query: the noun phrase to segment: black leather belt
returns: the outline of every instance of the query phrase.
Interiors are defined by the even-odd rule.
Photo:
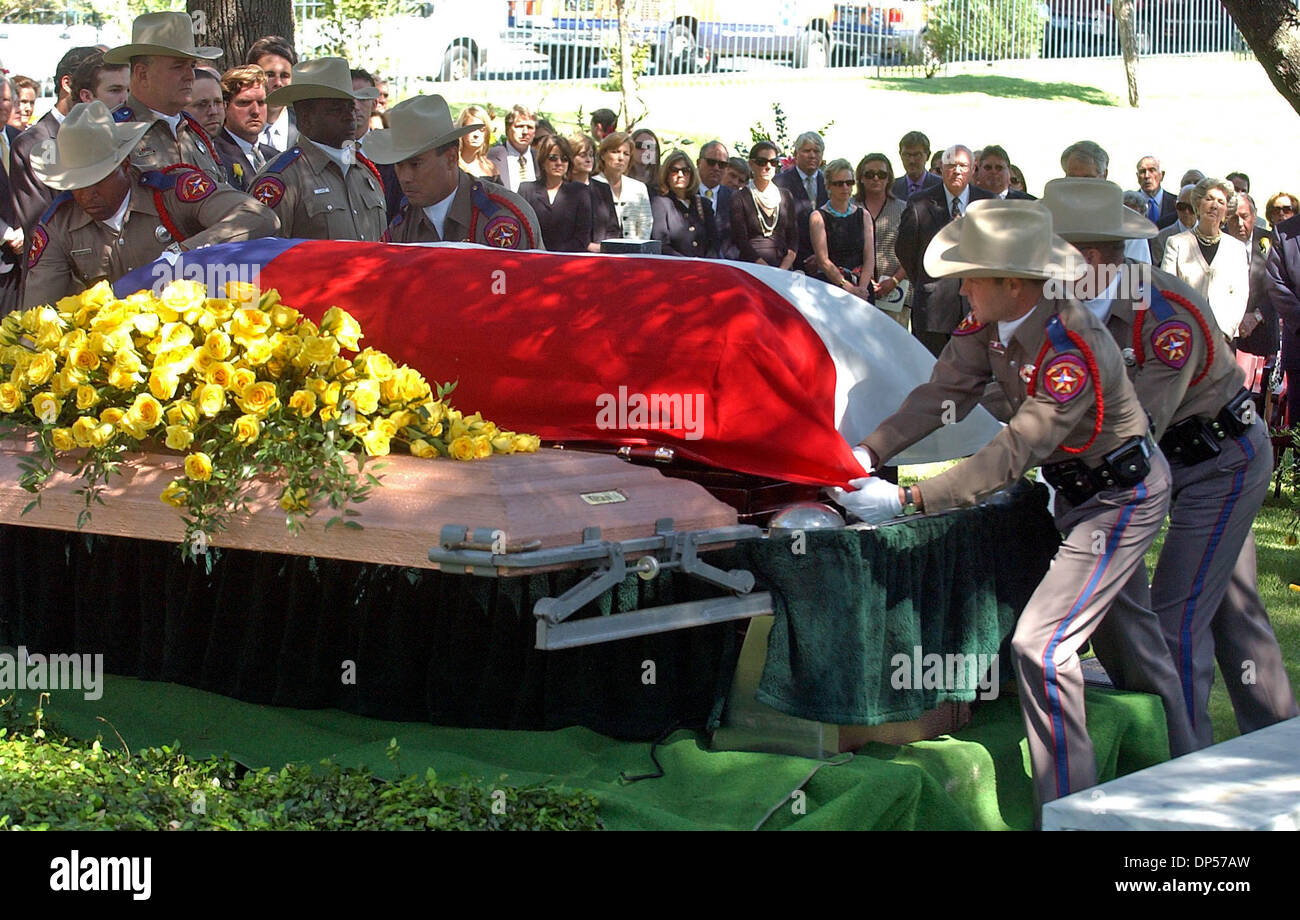
[[[1193,466],[1221,454],[1220,442],[1243,435],[1255,421],[1256,415],[1251,392],[1244,388],[1213,417],[1193,416],[1169,427],[1160,441],[1160,447],[1171,462],[1186,466]]]
[[[1080,505],[1100,492],[1133,487],[1144,480],[1151,470],[1150,458],[1155,449],[1155,444],[1149,433],[1129,439],[1105,456],[1101,464],[1092,468],[1080,460],[1071,460],[1045,465],[1041,468],[1046,481],[1073,505]]]

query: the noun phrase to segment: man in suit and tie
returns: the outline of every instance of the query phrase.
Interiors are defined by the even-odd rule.
[[[82,60],[74,72],[71,82],[73,104],[98,100],[102,102],[112,111],[124,104],[129,93],[129,69],[127,65],[112,65],[104,63],[104,53],[97,49]]]
[[[968,310],[959,291],[960,284],[951,278],[935,279],[924,269],[923,256],[932,239],[949,222],[964,214],[970,202],[996,196],[971,184],[972,156],[970,149],[962,145],[955,145],[943,151],[940,186],[918,192],[908,202],[901,217],[895,251],[901,265],[913,283],[912,332],[936,357],[941,353],[952,333]]]
[[[236,189],[246,192],[250,189],[256,176],[280,152],[261,140],[266,121],[268,108],[266,102],[267,80],[263,69],[256,65],[244,65],[228,69],[222,76],[222,91],[226,102],[225,119],[222,129],[214,137],[214,143],[227,173],[227,181]]]
[[[13,142],[21,134],[18,128],[7,125],[19,95],[13,83],[9,78],[0,78],[0,139],[0,151],[4,156],[4,169],[0,171],[0,314],[7,313],[18,305],[18,299],[21,287],[21,266],[24,238],[21,226],[15,226],[16,222],[8,177],[8,154]]]
[[[77,101],[72,94],[71,83],[73,74],[81,61],[97,49],[87,46],[73,48],[64,55],[57,65],[55,76],[57,99],[51,110],[17,138],[10,147],[8,176],[17,225],[21,226],[27,239],[40,216],[53,200],[54,195],[36,175],[31,166],[31,152],[44,140],[56,137],[59,127]]]
[[[1010,189],[1010,160],[1006,150],[997,144],[985,146],[981,151],[971,180],[973,184],[1001,199],[1022,200],[1033,200],[1033,196]]]
[[[248,49],[245,62],[262,68],[267,79],[266,90],[268,95],[280,88],[292,84],[292,70],[298,63],[298,56],[290,43],[282,36],[270,35],[259,39]],[[280,106],[268,106],[265,125],[262,132],[261,142],[270,146],[280,152],[286,152],[298,143],[298,132],[296,116],[292,105]]]
[[[941,178],[927,169],[931,156],[931,143],[927,135],[919,131],[910,131],[902,137],[899,144],[899,153],[905,173],[895,181],[892,190],[894,196],[905,203],[914,193],[941,185]]]
[[[1158,159],[1152,156],[1145,156],[1137,163],[1137,176],[1139,189],[1146,198],[1147,202],[1146,217],[1162,229],[1172,224],[1178,219],[1176,208],[1176,197],[1161,187],[1165,174]]]
[[[496,145],[489,149],[487,156],[497,167],[503,186],[516,193],[522,181],[535,181],[540,177],[531,143],[536,132],[537,122],[536,115],[524,106],[515,105],[505,117],[505,143]]]
[[[1278,317],[1270,299],[1267,271],[1267,258],[1273,242],[1271,234],[1259,227],[1256,206],[1251,196],[1245,192],[1238,192],[1236,198],[1237,208],[1227,221],[1227,231],[1247,245],[1249,260],[1249,290],[1246,311],[1240,326],[1236,346],[1238,350],[1264,358],[1265,372],[1258,386],[1255,381],[1248,379],[1247,386],[1259,393],[1267,384],[1279,345]]]
[[[795,140],[795,165],[778,174],[772,181],[792,194],[796,208],[796,219],[799,235],[799,247],[795,264],[795,269],[802,269],[813,254],[810,232],[810,218],[812,211],[827,203],[828,195],[821,167],[825,141],[815,132],[804,132]]]
[[[1163,229],[1148,242],[1152,265],[1160,265],[1163,261],[1165,246],[1171,236],[1192,228],[1196,222],[1195,214],[1190,201],[1191,192],[1195,189],[1195,183],[1182,186],[1176,201],[1176,209],[1177,219],[1171,224]],[[1147,200],[1143,195],[1144,207]]]
[[[723,182],[729,158],[729,151],[721,141],[715,139],[702,146],[696,163],[699,179],[699,193],[714,211],[715,221],[722,244],[719,250],[722,258],[736,258],[739,254],[730,238],[730,203],[734,190]]]

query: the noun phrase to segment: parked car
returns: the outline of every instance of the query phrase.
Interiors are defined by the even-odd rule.
[[[1241,49],[1244,44],[1230,16],[1217,0],[1133,0],[1134,16],[1139,54],[1216,52]],[[1120,53],[1118,25],[1111,0],[1048,0],[1048,20],[1043,49],[1043,57],[1062,57],[1115,55]]]

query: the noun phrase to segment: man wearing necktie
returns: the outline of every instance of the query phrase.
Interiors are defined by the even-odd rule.
[[[1162,229],[1177,220],[1176,197],[1163,189],[1161,185],[1165,174],[1158,159],[1152,156],[1145,156],[1137,163],[1137,177],[1140,191],[1145,196],[1147,203],[1146,217]]]
[[[799,247],[795,265],[795,269],[801,269],[813,254],[810,232],[810,218],[813,211],[825,204],[829,200],[824,178],[821,172],[824,142],[818,133],[809,131],[802,134],[795,140],[795,164],[774,177],[774,183],[790,192],[795,202],[797,227],[799,231]]]
[[[911,131],[904,135],[899,141],[899,154],[905,174],[896,179],[892,188],[894,197],[906,202],[912,195],[941,184],[940,178],[928,169],[931,156],[931,144],[928,136],[919,131]]]
[[[237,190],[246,191],[252,186],[254,179],[278,153],[275,148],[262,142],[261,138],[268,112],[266,103],[267,81],[264,70],[256,65],[245,65],[227,70],[222,79],[223,94],[227,104],[223,128],[213,139],[227,173],[227,180]]]
[[[721,258],[734,259],[740,255],[731,240],[730,227],[731,196],[735,191],[723,182],[729,157],[728,148],[719,140],[714,139],[703,145],[696,163],[700,186],[699,193],[712,207],[721,242],[719,253]]]
[[[538,173],[531,144],[536,132],[536,115],[523,106],[515,105],[505,117],[505,143],[493,146],[487,153],[488,160],[496,164],[502,183],[513,192],[517,192],[521,182],[535,180]]]

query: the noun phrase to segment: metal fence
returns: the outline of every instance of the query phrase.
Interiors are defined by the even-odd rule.
[[[548,80],[607,80],[617,73],[621,38],[630,49],[632,67],[640,77],[743,79],[747,73],[838,68],[920,68],[935,73],[949,63],[1044,58],[1077,58],[1120,54],[1119,29],[1110,0],[722,0],[626,0],[621,15],[615,0],[447,0],[395,5],[396,14],[362,22],[354,33],[367,47],[357,52],[361,63],[403,79],[451,81]],[[1219,0],[1133,0],[1133,18],[1139,53],[1149,55],[1244,51],[1244,42]],[[299,43],[309,49],[314,26],[310,0],[299,0],[299,14],[307,12]]]

